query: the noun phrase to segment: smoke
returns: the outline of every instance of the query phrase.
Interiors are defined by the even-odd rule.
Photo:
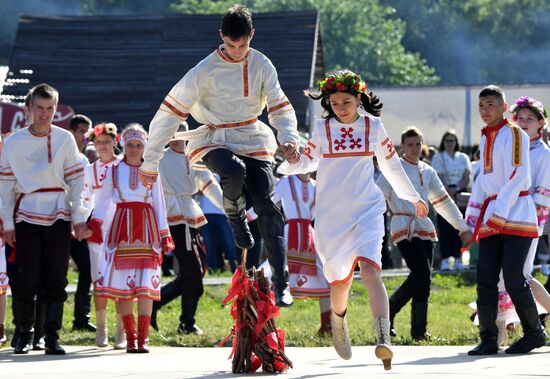
[[[19,18],[22,14],[41,16],[66,15],[82,15],[81,0],[26,0],[20,1],[4,0],[0,0],[0,64],[8,65],[16,34]]]

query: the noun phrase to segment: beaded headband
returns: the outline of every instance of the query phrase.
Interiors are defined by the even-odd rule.
[[[147,139],[146,134],[140,131],[135,130],[131,130],[123,134],[121,143],[123,147],[125,145],[130,141],[139,141],[145,144]]]

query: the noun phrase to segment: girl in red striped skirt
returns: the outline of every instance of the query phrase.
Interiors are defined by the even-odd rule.
[[[131,124],[122,131],[122,140],[124,148],[124,159],[118,164],[113,166],[100,191],[92,219],[88,224],[94,234],[91,240],[101,242],[101,228],[111,201],[116,204],[116,211],[106,237],[104,266],[96,283],[96,295],[117,299],[117,313],[121,313],[127,338],[127,353],[148,353],[149,324],[153,301],[160,300],[160,267],[162,256],[175,248],[170,234],[167,220],[161,181],[156,181],[151,188],[144,187],[138,179],[138,170],[141,164],[147,134],[140,124]],[[138,308],[138,322],[136,331],[133,300],[137,298]]]

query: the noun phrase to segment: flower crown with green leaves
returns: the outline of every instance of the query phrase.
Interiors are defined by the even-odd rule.
[[[351,91],[357,93],[366,93],[367,88],[366,83],[362,80],[360,76],[352,72],[349,71],[345,72],[340,72],[333,74],[327,74],[323,80],[318,81],[319,90],[324,94],[331,93],[337,91]]]
[[[534,113],[541,116],[543,120],[547,121],[548,117],[548,113],[546,109],[541,102],[533,98],[526,96],[522,96],[510,107],[509,111],[512,115],[512,119],[517,122],[517,116],[520,110],[524,108],[530,109]]]

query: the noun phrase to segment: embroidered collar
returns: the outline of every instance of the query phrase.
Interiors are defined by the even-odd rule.
[[[402,158],[404,161],[412,165],[418,166],[419,164],[419,162],[414,162],[408,158],[404,155],[403,154]]]
[[[482,135],[486,136],[491,133],[496,132],[497,132],[503,127],[509,123],[508,119],[506,118],[504,118],[504,119],[494,126],[487,126],[481,129],[483,130],[481,131]]]
[[[250,47],[242,59],[238,60],[233,60],[228,57],[223,53],[224,46],[222,43],[216,51],[217,55],[225,62],[234,64],[236,63],[240,63],[247,60],[250,54]]]
[[[129,164],[127,161],[126,156],[124,156],[123,161],[127,166],[132,167],[139,167],[137,168],[141,167],[141,164],[135,165]]]

